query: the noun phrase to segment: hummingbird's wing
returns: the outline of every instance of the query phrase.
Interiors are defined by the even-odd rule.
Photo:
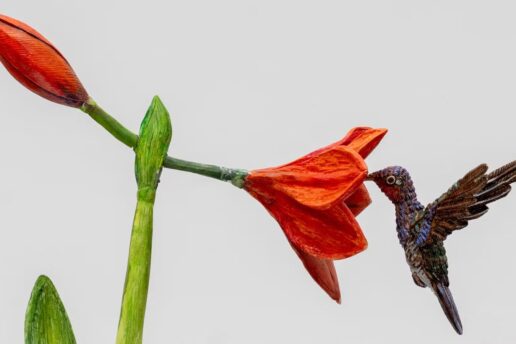
[[[494,171],[487,173],[488,168],[486,164],[482,164],[469,172],[445,193],[435,201],[427,206],[425,213],[433,213],[433,217],[431,221],[430,232],[425,237],[423,245],[438,241],[445,240],[447,236],[456,230],[462,229],[468,225],[468,221],[474,219],[478,218],[483,215],[488,211],[488,204],[506,196],[511,190],[510,184],[516,181],[516,160],[505,165]]]

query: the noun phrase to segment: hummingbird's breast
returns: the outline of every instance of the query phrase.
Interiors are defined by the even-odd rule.
[[[400,223],[398,223],[397,230],[400,243],[404,250],[406,260],[412,273],[417,275],[425,284],[425,285],[429,285],[429,280],[426,275],[425,270],[424,253],[420,247],[416,243],[415,235],[412,234],[411,228]]]
[[[424,251],[416,245],[415,240],[409,240],[404,247],[405,254],[406,260],[412,273],[418,276],[420,280],[424,282],[427,287],[431,285],[429,277],[426,270],[425,257]]]
[[[406,260],[412,273],[418,277],[425,285],[430,286],[433,279],[431,274],[428,270],[428,255],[427,248],[424,246],[417,245],[416,242],[422,223],[424,209],[417,201],[398,205],[396,212],[397,232],[400,243],[404,250]]]
[[[418,277],[426,286],[432,286],[437,282],[441,282],[448,286],[448,266],[445,248],[443,242],[434,242],[433,244],[420,246],[416,244],[417,232],[417,228],[411,228],[413,230],[407,229],[408,235],[407,239],[401,243],[405,253],[406,260],[412,273]]]

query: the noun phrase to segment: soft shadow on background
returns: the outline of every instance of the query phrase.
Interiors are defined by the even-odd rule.
[[[390,132],[367,161],[372,170],[399,163],[411,171],[423,204],[434,200],[469,169],[484,161],[494,168],[516,158],[515,140],[516,48],[515,4],[510,1],[257,1],[35,1],[3,0],[1,12],[31,24],[50,39],[69,60],[92,97],[135,132],[153,95],[158,93],[171,112],[175,132],[169,153],[176,157],[250,169],[281,164],[341,138],[354,125],[390,128]],[[412,343],[507,343],[515,341],[516,291],[516,220],[514,216],[516,193],[493,205],[488,214],[448,239],[451,288],[460,311],[466,334],[457,337],[432,294],[414,285],[396,237],[393,208],[373,184],[369,186],[374,202],[359,218],[370,244],[366,252],[337,264],[343,298],[342,306],[334,303],[312,281],[289,246],[277,224],[255,200],[231,185],[167,169],[162,176],[156,204],[154,254],[145,332],[146,343]],[[48,102],[28,92],[1,69],[0,80],[2,134],[0,138],[1,165],[0,316],[0,343],[22,343],[24,312],[34,281],[41,272],[51,276],[60,293],[80,343],[109,343],[115,339],[136,192],[132,153],[81,112]]]

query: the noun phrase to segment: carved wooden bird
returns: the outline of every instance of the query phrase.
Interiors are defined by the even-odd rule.
[[[450,233],[468,226],[468,221],[484,215],[488,210],[488,204],[505,196],[510,192],[511,188],[510,184],[516,181],[516,160],[492,172],[487,173],[488,168],[486,164],[480,165],[468,173],[439,198],[425,207],[418,201],[413,183],[407,170],[398,166],[391,167],[369,174],[368,179],[374,181],[386,196],[395,204],[397,231],[399,240],[405,252],[406,259],[412,273],[413,280],[419,287],[430,287],[437,297],[445,314],[458,334],[463,332],[461,321],[449,287],[447,258],[443,242]]]

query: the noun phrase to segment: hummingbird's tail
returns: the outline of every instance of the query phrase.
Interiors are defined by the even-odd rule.
[[[462,324],[455,304],[451,293],[448,287],[441,283],[437,283],[433,289],[435,293],[439,300],[441,306],[448,319],[454,328],[457,333],[461,335],[463,332]]]

